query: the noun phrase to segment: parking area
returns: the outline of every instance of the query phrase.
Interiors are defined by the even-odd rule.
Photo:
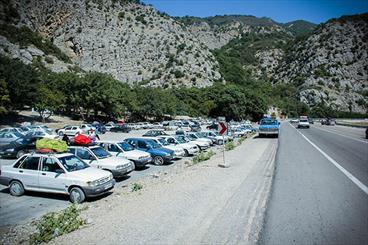
[[[69,196],[63,195],[33,192],[28,192],[24,195],[19,197],[11,196],[8,188],[4,186],[0,186],[0,227],[12,225],[23,224],[29,223],[33,220],[38,218],[46,213],[63,209],[70,205]],[[191,157],[183,157],[182,159],[176,160],[162,166],[157,166],[149,163],[146,168],[133,171],[125,177],[118,179],[114,189],[129,188],[130,184],[137,182],[141,179],[147,177],[154,177],[159,174],[169,170],[171,168],[180,165],[184,165],[186,162],[191,161]],[[133,130],[128,133],[116,133],[108,132],[100,136],[101,140],[118,141],[123,140],[129,137],[140,137],[148,130]],[[14,163],[15,159],[6,159],[0,158],[0,165],[9,165]],[[111,193],[96,198],[88,199],[86,202],[93,203],[111,194]],[[214,145],[211,149],[216,152],[222,151],[222,146]],[[170,131],[167,133],[175,133]]]

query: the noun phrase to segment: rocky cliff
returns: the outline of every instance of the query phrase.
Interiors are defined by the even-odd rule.
[[[278,71],[275,75],[275,82],[295,83],[300,89],[300,100],[312,106],[322,103],[331,106],[338,110],[366,113],[368,102],[368,59],[367,55],[368,47],[368,14],[353,16],[347,16],[337,19],[331,20],[319,26],[317,30],[307,38],[297,43],[283,60],[277,69]]]

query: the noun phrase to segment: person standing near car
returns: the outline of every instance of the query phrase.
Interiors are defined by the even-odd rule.
[[[63,141],[64,141],[68,144],[66,145],[70,145],[70,140],[68,136],[64,133],[62,140]]]

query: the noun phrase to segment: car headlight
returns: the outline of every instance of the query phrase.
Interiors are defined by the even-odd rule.
[[[87,182],[88,186],[92,187],[97,186],[99,182],[96,180],[95,181],[91,181]]]
[[[10,148],[5,150],[8,152],[14,152],[14,148]]]
[[[137,159],[141,159],[139,160],[144,159],[149,158],[146,156],[141,156]]]
[[[119,165],[115,167],[117,168],[115,169],[120,170],[124,168],[124,165]]]

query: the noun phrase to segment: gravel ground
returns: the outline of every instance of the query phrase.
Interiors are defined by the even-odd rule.
[[[116,188],[113,194],[98,202],[84,204],[88,209],[82,212],[82,216],[89,219],[89,224],[84,228],[62,237],[57,238],[50,243],[57,244],[101,244],[164,244],[184,243],[189,244],[238,243],[246,243],[255,244],[262,226],[263,216],[269,191],[271,186],[274,167],[274,158],[277,146],[277,139],[249,139],[234,150],[226,153],[226,160],[231,163],[231,168],[221,168],[217,166],[222,160],[222,154],[215,155],[211,160],[194,165],[178,164],[157,175],[144,178],[139,181],[143,186],[143,190],[131,193],[130,188]]]

